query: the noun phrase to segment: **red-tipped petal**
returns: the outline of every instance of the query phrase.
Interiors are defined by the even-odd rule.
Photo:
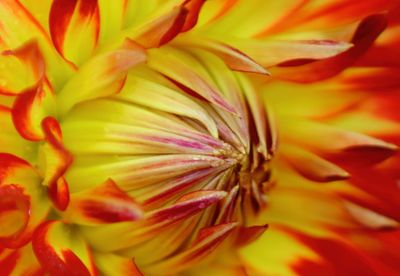
[[[6,84],[6,86],[0,85],[0,94],[11,95],[18,95],[28,88],[37,85],[45,79],[45,64],[43,56],[39,49],[38,43],[33,39],[15,50],[10,50],[4,51],[1,55],[2,63],[4,62],[4,68],[0,69],[0,73],[1,77]],[[20,80],[24,80],[22,86],[16,84],[22,81]],[[20,64],[16,64],[18,60]]]
[[[0,153],[0,184],[2,184],[5,182],[10,182],[9,178],[13,177],[16,171],[16,170],[21,169],[31,169],[31,168],[28,162],[16,156],[10,154],[4,153]]]
[[[182,28],[181,32],[185,32],[188,31],[193,28],[196,24],[202,7],[205,2],[205,0],[187,0],[183,3],[183,7],[188,10],[188,14],[187,14],[185,22]]]
[[[77,235],[72,234],[68,226],[56,221],[49,221],[39,226],[35,231],[32,243],[35,254],[44,269],[52,276],[66,276],[77,275],[84,276],[97,275],[91,260],[92,259],[91,254],[83,240]]]
[[[277,77],[290,81],[306,83],[322,80],[336,75],[359,59],[370,47],[375,40],[386,27],[386,16],[382,14],[367,16],[359,25],[351,41],[355,45],[345,52],[334,57],[301,66],[279,70],[275,72]]]
[[[0,223],[2,226],[0,230],[0,244],[13,247],[20,243],[19,239],[23,233],[28,224],[30,216],[31,209],[29,196],[27,196],[22,188],[16,185],[10,184],[12,185],[4,185],[0,186]]]
[[[66,59],[77,64],[84,62],[92,53],[97,44],[100,27],[99,9],[97,0],[55,0],[51,7],[49,21],[50,32],[53,43],[58,52]]]
[[[17,130],[21,136],[28,140],[34,141],[38,141],[44,138],[40,125],[42,118],[44,118],[46,112],[43,107],[44,103],[49,97],[48,93],[44,90],[42,85],[40,84],[20,94],[16,99],[13,105],[11,113],[14,125]]]
[[[142,217],[142,211],[139,205],[116,185],[112,180],[107,180],[106,182],[96,187],[76,193],[71,195],[71,203],[67,211],[67,216],[69,216],[71,221],[76,223],[89,224],[87,225],[102,223],[111,223],[136,220]]]
[[[146,24],[138,30],[134,29],[134,33],[138,32],[138,34],[134,34],[130,36],[133,39],[142,45],[146,48],[150,48],[159,47],[167,43],[178,35],[181,31],[185,23],[185,21],[188,11],[181,7],[176,7],[169,12],[161,16],[155,20],[150,22]]]
[[[268,228],[268,225],[263,225],[259,226],[241,227],[240,227],[238,235],[236,242],[237,246],[244,246],[254,241],[260,237]]]
[[[44,168],[45,173],[43,182],[48,185],[50,185],[54,182],[58,180],[66,171],[72,162],[72,156],[65,148],[62,142],[62,135],[60,126],[57,120],[52,117],[46,117],[42,122],[42,127],[45,134],[45,141],[47,142],[43,147],[43,153],[45,160]]]

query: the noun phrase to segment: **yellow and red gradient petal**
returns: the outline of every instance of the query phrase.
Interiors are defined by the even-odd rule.
[[[94,259],[98,268],[99,272],[103,275],[118,276],[142,276],[144,275],[139,269],[132,258],[127,258],[114,254],[96,253],[95,251],[94,255]]]
[[[110,96],[120,91],[124,84],[126,76],[129,70],[146,61],[146,53],[144,49],[135,42],[126,39],[125,42],[117,49],[99,55],[87,62],[79,70],[65,85],[61,91],[57,94],[57,104],[61,115],[65,115],[72,107],[78,103],[92,99]],[[75,91],[80,91],[80,93],[75,93]]]
[[[326,275],[341,275],[349,273],[356,275],[396,275],[398,271],[398,264],[391,267],[385,264],[385,259],[380,256],[377,258],[373,256],[373,249],[369,252],[361,247],[365,246],[368,247],[368,236],[365,237],[364,244],[357,246],[353,241],[337,238],[338,239],[320,238],[314,237],[290,230],[285,230],[294,238],[303,245],[308,247],[315,252],[321,260],[317,261],[309,260],[300,258],[297,262],[291,265],[292,269],[298,274],[303,275],[317,275],[323,273]],[[393,254],[391,257],[398,260],[398,254]],[[378,250],[379,246],[379,242],[375,240]],[[356,233],[353,238],[356,240]],[[359,238],[362,239],[362,233]],[[397,232],[396,236],[399,237]]]
[[[186,51],[192,47],[206,50],[211,52],[217,55],[224,60],[224,61],[232,70],[255,73],[268,74],[268,72],[254,60],[242,52],[235,48],[234,48],[227,44],[221,42],[215,41],[211,39],[201,38],[197,36],[184,35],[176,39],[172,44],[180,47],[184,47]]]
[[[63,176],[73,161],[73,157],[70,153],[64,146],[62,140],[62,135],[60,126],[57,120],[52,117],[46,117],[42,122],[43,131],[45,135],[45,143],[40,146],[39,151],[39,169],[42,174],[43,180],[42,184],[48,186],[48,192],[50,198],[58,209],[63,210],[67,208],[69,201],[69,190],[67,182]]]
[[[43,275],[44,272],[37,260],[33,252],[31,244],[27,245],[17,249],[5,249],[0,247],[0,266],[1,268],[0,275],[4,276],[13,275],[27,275],[36,276]]]
[[[76,224],[91,225],[104,224],[128,221],[132,221],[140,219],[143,215],[141,208],[134,200],[121,190],[118,187],[112,180],[107,180],[106,182],[96,187],[71,194],[71,202],[63,216],[66,219]]]
[[[147,213],[143,219],[135,222],[129,222],[122,224],[99,226],[96,228],[82,228],[86,238],[95,249],[101,251],[106,251],[125,250],[125,255],[130,255],[133,253],[138,262],[146,262],[153,261],[145,257],[148,255],[137,254],[139,249],[135,246],[144,242],[152,244],[151,240],[158,241],[170,238],[162,233],[169,232],[178,221],[185,225],[185,221],[192,221],[193,217],[199,219],[196,215],[208,208],[218,203],[226,194],[224,191],[197,191],[185,195],[169,206],[157,209]],[[176,247],[183,243],[191,235],[190,231],[178,237]],[[158,249],[154,248],[154,254],[159,254]],[[158,242],[152,245],[159,246]],[[192,223],[192,228],[196,225]],[[103,242],[109,240],[111,242]],[[117,239],[114,237],[120,237]]]
[[[15,49],[33,40],[36,40],[43,54],[47,67],[47,75],[53,86],[58,88],[70,75],[73,71],[73,68],[59,56],[57,52],[54,48],[49,35],[45,29],[30,12],[20,1],[8,0],[0,2],[0,14],[2,14],[2,28],[0,28],[1,39],[0,48],[2,51],[6,50]]]
[[[18,48],[13,50],[6,50],[2,52],[0,57],[2,65],[0,69],[0,93],[6,95],[18,95],[27,89],[38,85],[45,80],[45,64],[44,59],[39,49],[39,47],[36,41],[30,41]]]
[[[147,27],[147,31],[142,33],[139,37],[135,36],[135,40],[139,41],[139,43],[144,43],[144,47],[158,47],[169,42],[182,32],[186,32],[193,28],[196,24],[201,8],[205,1],[203,0],[186,0],[180,1],[180,5],[175,8],[173,8],[170,12],[156,20]]]
[[[165,48],[163,49],[156,49],[149,51],[148,65],[153,69],[163,74],[178,84],[179,84],[182,89],[195,94],[199,97],[208,101],[216,105],[229,112],[233,113],[237,112],[226,99],[224,99],[216,87],[212,87],[204,76],[201,71],[197,71],[196,68],[199,68],[199,62],[197,61],[186,53],[172,48]]]
[[[32,141],[39,141],[44,139],[44,134],[41,125],[42,120],[53,113],[54,96],[48,88],[42,84],[39,84],[19,94],[16,98],[13,104],[11,113],[14,125],[16,129],[23,138]]]
[[[49,205],[40,186],[40,179],[32,167],[24,160],[10,154],[0,153],[0,176],[1,210],[1,217],[4,221],[2,229],[2,235],[0,242],[4,247],[15,248],[25,244],[30,240],[34,229],[47,216],[49,209]]]
[[[48,273],[53,276],[58,275],[64,276],[77,274],[80,275],[98,275],[97,269],[94,266],[92,254],[86,243],[72,227],[73,226],[56,221],[47,221],[39,226],[35,231],[32,242],[34,252],[36,256],[46,273]]]
[[[254,275],[298,275],[291,267],[301,259],[304,260],[320,261],[320,257],[307,246],[297,241],[294,237],[278,228],[271,226],[267,233],[252,243],[239,249],[239,257],[246,270],[247,274]],[[273,250],[266,250],[266,248],[273,248]]]
[[[30,211],[30,200],[29,196],[25,194],[23,189],[17,185],[12,184],[0,185],[0,222],[2,226],[0,233],[0,244],[9,247],[15,244],[11,244],[10,245],[10,240],[13,243],[17,240],[21,233],[23,233],[29,221]]]
[[[197,237],[187,249],[169,259],[143,267],[144,273],[153,274],[159,274],[168,271],[172,273],[178,273],[183,270],[189,268],[205,258],[209,257],[213,253],[224,240],[228,238],[237,225],[237,223],[226,223],[201,229]]]
[[[57,50],[64,58],[78,66],[85,62],[92,54],[97,45],[100,29],[100,17],[98,4],[98,0],[55,0],[52,4],[49,16],[50,33],[54,46]]]
[[[304,65],[286,68],[277,68],[271,71],[278,78],[287,81],[306,83],[318,81],[332,77],[343,71],[346,68],[350,66],[362,56],[371,46],[374,41],[382,32],[386,28],[387,22],[386,16],[382,14],[374,14],[376,15],[371,15],[362,20],[352,38],[351,42],[354,46],[348,50],[334,57]]]

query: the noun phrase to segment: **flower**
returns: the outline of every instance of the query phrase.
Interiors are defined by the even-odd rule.
[[[56,0],[52,1],[4,0],[0,2],[0,132],[0,266],[2,275],[238,275],[396,275],[400,256],[398,252],[399,219],[398,170],[400,159],[396,152],[399,139],[398,115],[399,61],[396,53],[399,42],[399,5],[394,0],[328,1],[190,0],[147,1],[133,0]]]

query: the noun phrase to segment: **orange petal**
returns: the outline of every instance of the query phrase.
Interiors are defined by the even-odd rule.
[[[83,239],[81,239],[78,233],[73,233],[73,230],[69,228],[69,226],[57,221],[49,221],[39,226],[35,231],[32,243],[35,254],[44,269],[52,276],[60,276],[81,275],[83,276],[98,275],[92,262],[92,256]]]
[[[99,23],[99,10],[97,0],[55,0],[52,4],[49,17],[50,31],[54,46],[61,55],[68,60],[78,65],[84,62],[92,53],[97,44],[99,33],[100,24]]]
[[[142,210],[134,200],[121,190],[118,187],[112,180],[107,180],[106,182],[96,187],[79,192],[71,195],[71,203],[66,212],[65,217],[69,217],[74,223],[85,224],[89,225],[103,223],[111,223],[136,220],[142,217]]]
[[[5,276],[12,275],[37,276],[45,274],[35,257],[32,249],[31,244],[25,246],[17,249],[4,249],[0,248],[0,266],[1,268],[0,275]]]

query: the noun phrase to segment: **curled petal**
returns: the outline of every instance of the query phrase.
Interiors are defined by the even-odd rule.
[[[67,207],[69,200],[69,189],[66,181],[63,176],[67,169],[71,164],[73,160],[72,156],[65,148],[62,142],[62,133],[58,122],[53,117],[46,117],[42,122],[42,127],[45,134],[45,142],[40,148],[39,165],[44,174],[43,179],[43,184],[49,187],[49,195],[58,209],[63,210]]]
[[[1,63],[3,65],[0,69],[0,94],[11,95],[18,95],[28,88],[33,87],[39,84],[39,82],[43,81],[45,77],[45,65],[43,56],[39,49],[38,43],[35,41],[31,41],[14,50],[3,51],[0,57]]]
[[[111,223],[136,220],[142,217],[142,210],[134,200],[121,190],[118,187],[112,180],[107,180],[106,182],[99,186],[76,193],[71,195],[71,203],[68,208],[66,215],[70,217],[70,220],[75,223],[88,224],[88,225],[102,223]]]
[[[83,240],[66,225],[60,222],[52,221],[48,221],[37,228],[34,234],[32,244],[36,256],[44,270],[52,276],[60,276],[81,275],[83,276],[98,275],[93,265],[91,253]]]
[[[10,154],[4,153],[0,153],[0,185],[6,183],[18,182],[18,178],[16,178],[22,170],[24,174],[28,169],[29,175],[28,173],[28,177],[33,178],[33,173],[32,175],[31,167],[28,162],[16,156]],[[22,177],[27,175],[23,174]]]
[[[39,82],[38,84],[30,88],[19,94],[13,104],[11,112],[13,122],[20,135],[26,139],[32,141],[38,141],[44,139],[44,134],[41,128],[41,122],[45,117],[54,113],[54,96],[48,85],[43,82]]]
[[[51,37],[54,45],[57,50],[64,58],[77,64],[81,64],[87,58],[92,54],[94,48],[96,47],[99,35],[100,24],[99,23],[99,9],[97,0],[55,0],[52,4],[50,14],[49,22]]]
[[[2,226],[0,232],[0,244],[7,246],[15,245],[17,240],[25,230],[28,224],[30,216],[30,198],[25,194],[23,189],[16,185],[10,184],[12,185],[4,185],[0,186],[0,223]]]

